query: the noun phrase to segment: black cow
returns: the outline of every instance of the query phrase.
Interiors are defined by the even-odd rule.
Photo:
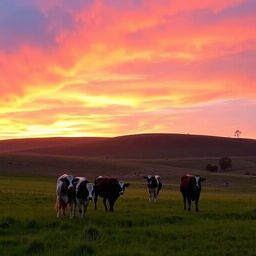
[[[64,174],[57,179],[56,192],[56,203],[57,217],[60,217],[60,213],[62,209],[63,215],[64,217],[65,215],[65,210],[69,205],[70,209],[70,218],[74,218],[75,208],[75,188],[74,183],[78,180],[72,176],[73,175]]]
[[[123,195],[124,193],[125,188],[129,186],[131,184],[127,183],[122,182],[124,181],[119,181],[115,178],[111,177],[107,177],[99,176],[95,179],[95,187],[94,185],[95,193],[94,201],[95,205],[95,211],[97,208],[97,202],[98,196],[102,197],[103,199],[103,203],[106,211],[108,211],[108,210],[112,212],[114,211],[114,204],[120,195]],[[109,210],[106,203],[107,199],[109,203]]]
[[[82,218],[83,218],[85,214],[90,201],[91,199],[92,201],[94,190],[94,184],[90,183],[89,182],[85,177],[76,177],[78,180],[75,185],[76,187],[76,206],[78,207],[81,219]]]
[[[186,199],[188,202],[188,209],[190,212],[191,208],[191,201],[195,201],[196,210],[197,212],[199,211],[198,204],[200,196],[201,188],[201,182],[202,182],[206,179],[199,176],[194,176],[190,174],[185,174],[181,179],[180,190],[182,194],[184,203],[184,208],[186,211]]]
[[[149,175],[148,176],[144,176],[144,180],[145,178],[147,181],[147,185],[149,197],[149,201],[151,201],[152,197],[152,194],[154,197],[154,201],[157,202],[158,198],[159,191],[161,190],[162,186],[162,184],[161,179],[159,175],[152,175],[154,176]]]

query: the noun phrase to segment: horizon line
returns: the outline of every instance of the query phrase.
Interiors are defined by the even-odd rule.
[[[244,137],[240,137],[238,138],[234,136],[233,137],[229,136],[214,135],[206,134],[202,134],[182,133],[168,133],[162,132],[164,133],[159,132],[155,133],[149,133],[135,133],[125,134],[114,136],[90,136],[86,135],[84,136],[78,135],[80,136],[73,135],[69,136],[65,135],[55,136],[50,136],[30,137],[13,137],[1,139],[0,137],[0,141],[17,140],[36,139],[40,139],[67,138],[74,138],[72,139],[79,138],[101,138],[108,139],[122,137],[132,136],[149,135],[174,135],[193,136],[212,137],[224,138],[233,139],[239,139],[252,140],[256,140],[256,138]]]

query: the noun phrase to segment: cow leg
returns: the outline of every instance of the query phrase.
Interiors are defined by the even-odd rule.
[[[188,211],[191,211],[191,198],[188,198]]]
[[[80,219],[82,216],[82,205],[77,199],[77,204],[76,204],[78,208]]]
[[[104,197],[103,199],[103,203],[106,211],[108,211],[108,208],[106,202],[107,198]]]
[[[85,209],[83,208],[85,208],[84,204],[81,204],[81,206],[79,210],[80,214],[80,217],[81,219],[84,218],[85,213]]]
[[[89,201],[86,201],[83,206],[83,219],[85,215],[86,214],[89,203]]]
[[[149,192],[149,202],[151,202],[152,194],[152,193],[149,189],[148,194]]]
[[[72,203],[70,203],[70,219],[74,218],[75,205],[72,201]]]
[[[156,194],[156,199],[158,202],[158,198],[159,192],[161,190],[157,189]]]
[[[78,201],[74,200],[73,207],[73,217],[76,217],[76,214],[77,202]]]
[[[200,211],[199,210],[198,205],[198,199],[195,200],[196,212]]]
[[[62,208],[63,215],[65,218],[66,215],[66,211],[65,213],[66,207],[67,206],[64,201],[61,201],[60,204],[60,208]]]
[[[195,196],[195,200],[196,212],[200,211],[199,210],[199,208],[198,205],[200,196],[200,192]]]
[[[65,206],[66,206],[63,200],[58,197],[57,198],[56,204],[57,214],[57,218],[61,217],[61,212],[62,210],[62,215],[65,216]]]
[[[185,211],[186,209],[186,197],[187,196],[183,195],[184,209]]]
[[[62,213],[63,217],[66,217],[66,206],[61,205],[63,206],[61,206],[62,210]]]
[[[94,209],[97,210],[97,205],[98,195],[99,194],[95,193],[94,198]]]
[[[73,216],[71,215],[73,214],[72,211],[72,204],[70,202],[69,206],[70,214],[70,220]]]
[[[87,211],[87,206],[84,202],[83,207],[82,219],[83,218],[85,217],[86,209]]]
[[[59,203],[57,211],[57,218],[61,217],[60,216],[61,207]]]
[[[154,202],[157,202],[158,198],[157,195],[157,191],[155,189],[154,194]]]
[[[109,200],[110,207],[110,211],[113,212],[114,212],[114,208],[113,208],[115,201],[116,200]]]

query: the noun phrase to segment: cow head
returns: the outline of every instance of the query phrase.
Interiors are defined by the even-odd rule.
[[[63,175],[63,177],[59,179],[65,184],[65,188],[66,187],[68,191],[74,190],[75,189],[74,184],[80,179],[75,178],[71,175]]]
[[[149,187],[155,187],[157,186],[159,182],[160,176],[157,175],[153,176],[147,175],[149,176],[144,176],[144,179],[146,179]]]
[[[95,185],[101,183],[104,178],[103,176],[97,176],[95,179]]]
[[[201,182],[202,182],[206,179],[201,177],[201,176],[194,176],[194,177],[190,179],[192,180],[190,180],[194,190],[201,190]]]
[[[88,200],[92,200],[93,199],[94,189],[94,184],[90,183],[87,183],[86,186],[88,193],[88,197],[87,198]]]
[[[147,175],[149,176],[144,176],[144,179],[146,179],[148,184],[150,184],[152,179],[150,178],[153,176]]]
[[[126,187],[130,186],[130,184],[128,183],[122,182],[124,181],[120,181],[118,182],[120,187],[119,195],[123,195]]]

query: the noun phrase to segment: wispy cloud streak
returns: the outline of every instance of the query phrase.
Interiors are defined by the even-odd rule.
[[[0,8],[0,138],[43,136],[113,136],[122,134],[148,132],[166,132],[197,133],[227,136],[232,136],[235,129],[241,129],[246,137],[256,138],[254,122],[256,90],[255,78],[256,54],[256,2],[251,0],[196,0],[191,2],[174,0],[134,0],[130,1],[98,0],[48,0],[1,0]]]

